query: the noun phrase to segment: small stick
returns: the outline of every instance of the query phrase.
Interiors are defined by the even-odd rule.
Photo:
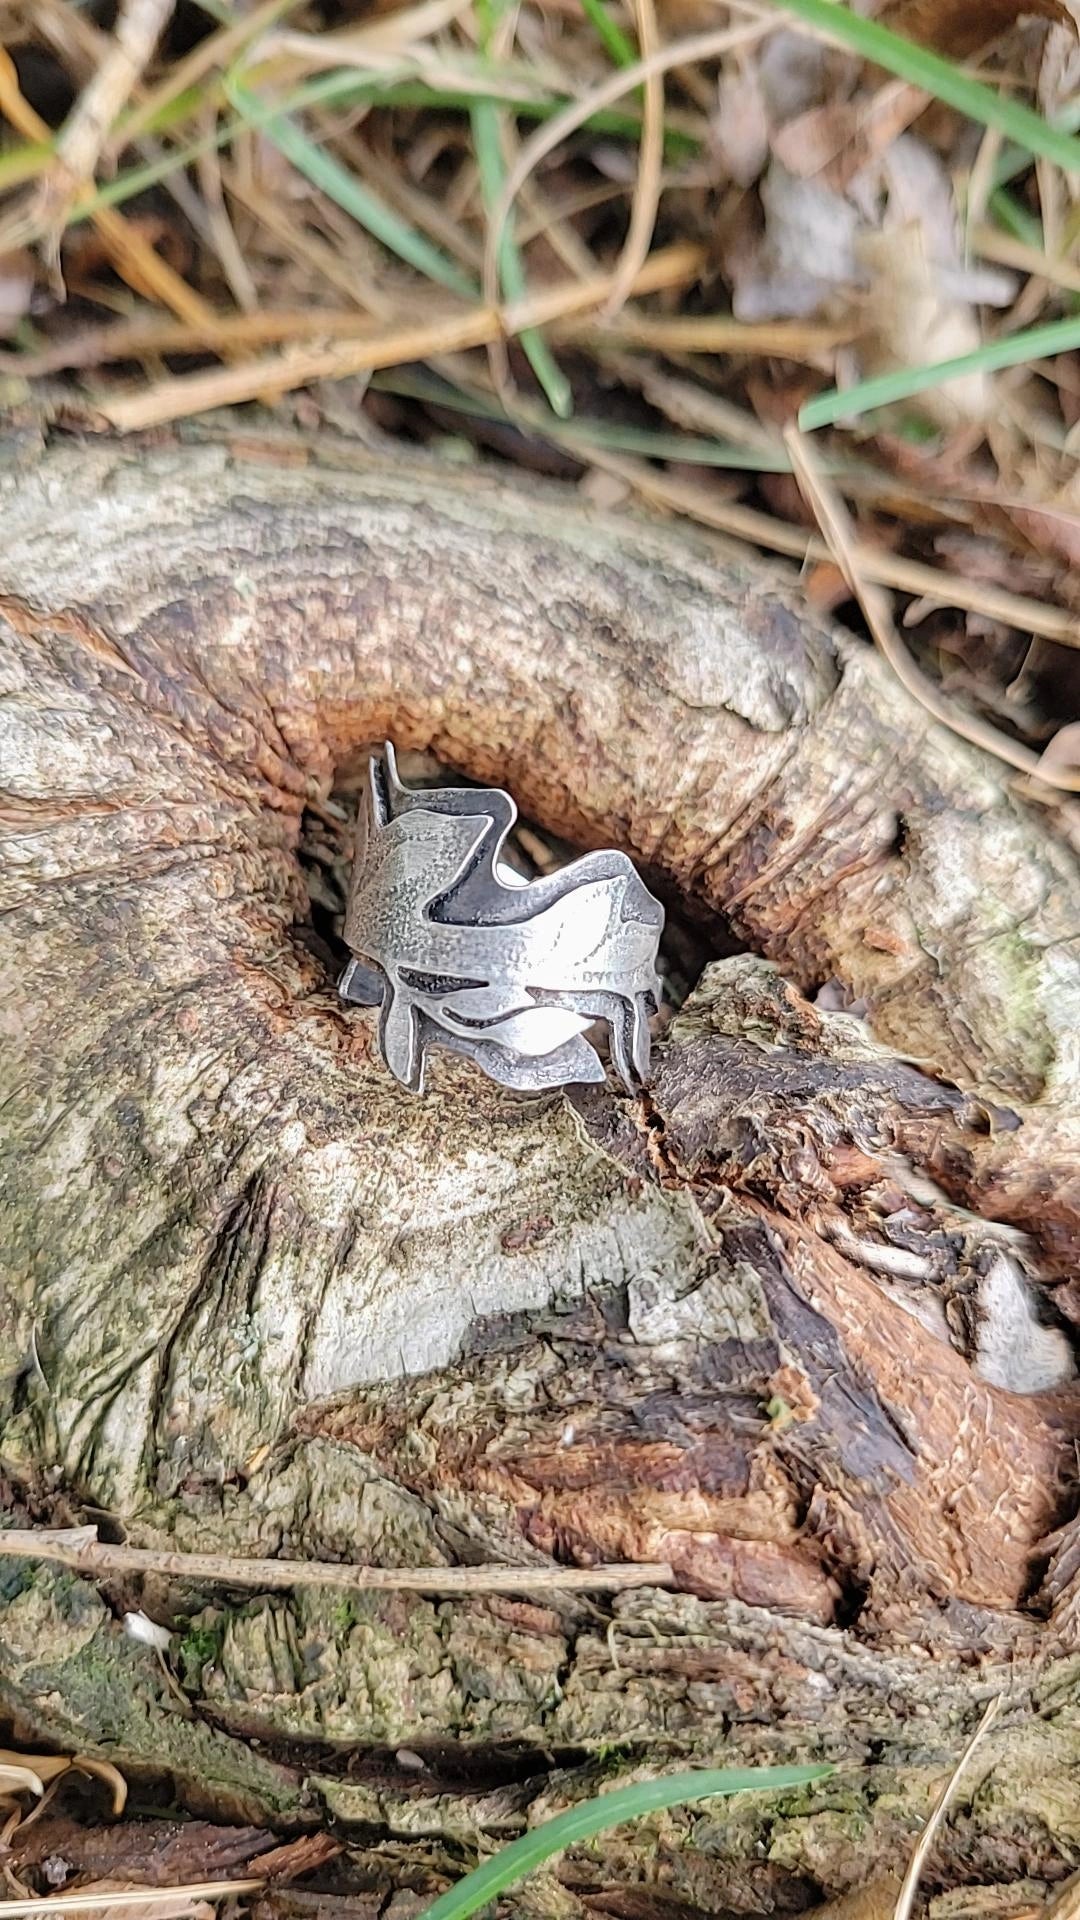
[[[165,1552],[100,1542],[93,1527],[58,1530],[0,1530],[0,1555],[51,1561],[85,1574],[152,1574],[225,1585],[278,1589],[306,1586],[343,1590],[381,1590],[450,1595],[480,1593],[617,1592],[641,1586],[670,1587],[675,1583],[674,1571],[668,1563],[630,1563],[589,1568],[539,1568],[498,1565],[393,1568],[277,1559],[249,1559],[217,1554]]]
[[[897,1899],[893,1920],[910,1920],[923,1868],[945,1816],[957,1793],[966,1768],[977,1748],[992,1725],[1002,1706],[1003,1696],[999,1694],[991,1698],[975,1730],[960,1756],[952,1773],[942,1787],[914,1850]]]

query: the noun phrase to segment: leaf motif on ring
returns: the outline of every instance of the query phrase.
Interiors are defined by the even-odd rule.
[[[467,1055],[500,1084],[526,1090],[604,1079],[604,1067],[584,1032],[597,1020],[610,1027],[612,1064],[629,1089],[648,1078],[650,1040],[648,1018],[660,1005],[656,957],[665,914],[625,854],[615,851],[588,853],[557,872],[529,882],[510,881],[499,857],[518,810],[502,789],[406,789],[398,777],[393,749],[388,743],[382,757],[372,756],[360,820],[344,935],[353,956],[338,988],[346,1000],[381,1007],[380,1045],[387,1067],[408,1088],[421,1090],[426,1050],[436,1044]]]

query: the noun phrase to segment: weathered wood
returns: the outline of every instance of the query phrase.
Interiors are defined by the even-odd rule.
[[[4,1562],[0,1694],[25,1730],[167,1773],[202,1811],[301,1826],[326,1810],[390,1838],[386,1884],[434,1885],[463,1849],[589,1784],[588,1756],[618,1746],[626,1761],[831,1757],[852,1771],[798,1805],[688,1813],[598,1848],[545,1884],[537,1911],[574,1913],[602,1882],[622,1913],[661,1870],[681,1913],[801,1905],[902,1863],[935,1782],[1006,1675],[1013,1705],[981,1754],[974,1797],[935,1857],[947,1880],[1063,1874],[1076,1844],[1075,1468],[1080,1402],[1068,1324],[1079,1190],[1077,867],[1066,841],[985,762],[915,709],[868,649],[819,625],[787,584],[667,526],[601,517],[565,493],[255,438],[219,445],[59,448],[3,488],[3,890],[13,937],[2,1067],[8,1147],[0,1236],[5,1281],[0,1456],[34,1514],[51,1517],[58,1493],[120,1514],[136,1547],[428,1566],[650,1559],[671,1563],[687,1591],[592,1605],[389,1595],[246,1600],[153,1581],[131,1594],[172,1620],[213,1603],[184,1644],[193,1721],[85,1582]],[[571,841],[625,846],[669,898],[709,914],[732,958],[712,969],[661,1043],[649,1096],[512,1099],[446,1059],[422,1099],[405,1099],[373,1058],[370,1015],[339,1005],[298,856],[306,809],[347,841],[333,808],[366,744],[385,736],[515,790],[526,813]],[[875,1030],[811,1004],[819,987],[868,1010]]]

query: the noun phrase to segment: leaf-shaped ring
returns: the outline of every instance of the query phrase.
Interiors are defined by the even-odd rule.
[[[650,1048],[649,1020],[661,998],[655,962],[665,914],[623,852],[591,852],[552,874],[524,883],[499,858],[518,811],[511,796],[501,789],[444,788],[409,790],[398,779],[393,749],[388,743],[382,756],[372,756],[361,813],[344,932],[352,957],[338,987],[345,1000],[381,1008],[379,1035],[383,1060],[398,1080],[415,1091],[422,1090],[426,1049],[438,1045],[466,1055],[500,1084],[527,1091],[604,1079],[604,1066],[583,1033],[597,1020],[609,1025],[612,1064],[629,1090],[647,1080]]]

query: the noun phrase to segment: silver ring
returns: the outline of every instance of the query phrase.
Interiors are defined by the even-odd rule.
[[[518,812],[511,796],[500,789],[405,789],[398,777],[393,748],[387,743],[383,757],[372,756],[360,819],[343,936],[353,956],[338,983],[344,1000],[381,1009],[379,1036],[383,1061],[398,1080],[416,1092],[422,1089],[426,1051],[436,1045],[464,1054],[501,1085],[531,1091],[605,1078],[604,1066],[583,1033],[598,1020],[609,1026],[612,1064],[629,1090],[647,1080],[650,1049],[649,1018],[659,1007],[660,987],[655,962],[665,915],[626,855],[615,850],[589,853],[549,876],[524,882],[499,858]]]

